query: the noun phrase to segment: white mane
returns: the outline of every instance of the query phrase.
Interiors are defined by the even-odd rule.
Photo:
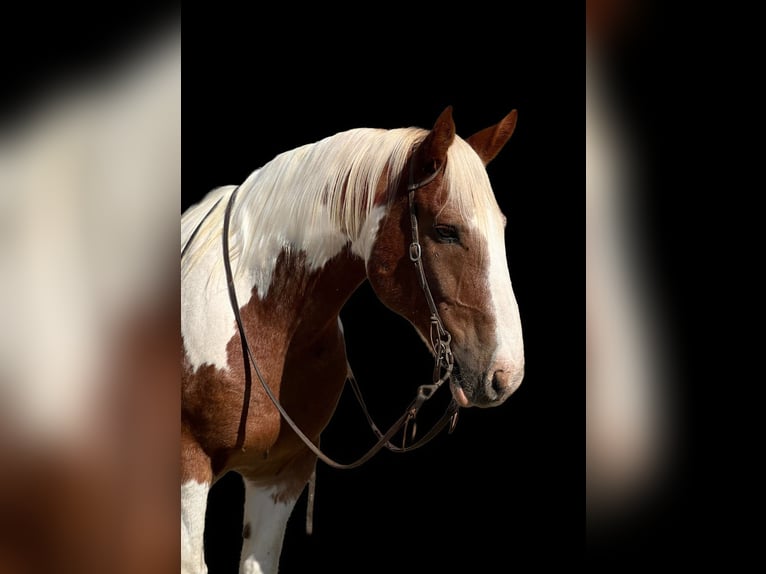
[[[235,276],[256,286],[261,297],[266,296],[278,255],[283,251],[305,253],[308,267],[317,270],[349,242],[353,252],[366,260],[374,240],[379,219],[385,211],[385,206],[372,218],[376,192],[382,178],[388,179],[388,200],[398,187],[412,149],[427,135],[428,131],[419,128],[383,129],[358,128],[336,134],[312,144],[305,145],[283,153],[251,174],[240,187],[233,209],[230,230],[230,257]],[[484,229],[501,218],[484,166],[469,144],[457,137],[449,150],[445,173],[444,199],[454,203],[464,218]],[[199,204],[189,209],[182,217],[182,246],[219,198],[223,198],[201,225],[182,264],[182,278],[211,250],[221,251],[221,234],[226,203],[236,186],[215,189]],[[222,272],[223,264],[219,254],[211,275]]]

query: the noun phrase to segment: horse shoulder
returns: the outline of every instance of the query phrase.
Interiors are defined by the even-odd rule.
[[[348,373],[348,367],[343,329],[339,318],[311,338],[310,342],[306,343],[297,338],[287,351],[283,377],[283,396],[286,407],[291,404],[300,405],[310,405],[311,414],[304,417],[309,436],[318,439],[319,434],[329,422],[337,404]]]

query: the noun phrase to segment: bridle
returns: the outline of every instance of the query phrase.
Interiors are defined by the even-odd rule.
[[[371,427],[378,440],[367,452],[351,463],[339,463],[322,452],[303,432],[288,414],[271,389],[260,371],[247,338],[240,313],[229,255],[229,230],[232,210],[239,187],[235,188],[228,200],[224,216],[222,236],[223,256],[229,298],[237,325],[245,358],[249,361],[263,389],[279,413],[309,450],[327,465],[337,469],[351,469],[361,466],[383,448],[399,453],[412,451],[428,443],[449,423],[449,433],[453,431],[457,421],[459,407],[453,398],[442,416],[425,435],[410,445],[406,445],[407,431],[412,423],[412,437],[414,441],[416,417],[423,404],[431,398],[439,388],[451,378],[454,364],[454,359],[450,344],[451,336],[445,327],[433,298],[426,276],[423,263],[415,201],[415,192],[433,181],[441,172],[443,164],[431,174],[421,181],[414,181],[414,161],[411,160],[407,187],[412,239],[409,248],[409,258],[413,263],[430,312],[430,341],[434,355],[434,365],[432,382],[418,387],[416,395],[404,412],[385,433],[381,432],[370,416],[356,380],[349,371],[348,379]],[[205,219],[223,199],[219,198],[210,210],[196,226],[182,250],[182,258]],[[390,441],[401,429],[403,433],[402,446],[395,445]]]

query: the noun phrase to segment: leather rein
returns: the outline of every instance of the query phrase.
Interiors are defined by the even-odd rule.
[[[349,370],[348,380],[372,429],[378,440],[369,450],[353,462],[339,463],[322,452],[288,415],[261,373],[247,338],[240,313],[229,255],[229,229],[232,210],[239,187],[235,188],[228,200],[223,223],[222,239],[223,255],[229,298],[240,336],[243,349],[263,389],[279,413],[309,450],[330,467],[338,469],[351,469],[361,466],[383,448],[399,453],[412,451],[428,443],[449,423],[449,433],[453,431],[457,421],[459,407],[453,398],[442,416],[424,436],[407,446],[406,439],[409,424],[413,423],[412,436],[414,441],[416,417],[422,405],[432,397],[439,388],[451,378],[454,360],[450,345],[452,337],[445,327],[433,298],[426,276],[423,264],[414,192],[433,181],[441,171],[442,166],[423,180],[415,183],[411,161],[407,188],[412,237],[409,247],[409,258],[413,263],[430,312],[430,341],[434,356],[434,365],[432,383],[419,386],[416,395],[404,412],[384,433],[380,431],[368,411],[357,382]],[[224,198],[219,198],[210,210],[196,226],[182,250],[182,259],[205,219]],[[399,431],[403,431],[402,446],[395,445],[391,441]]]

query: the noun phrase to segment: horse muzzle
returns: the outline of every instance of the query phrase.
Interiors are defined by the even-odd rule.
[[[524,375],[524,367],[510,364],[500,364],[483,373],[473,373],[467,372],[455,364],[453,371],[453,376],[450,382],[450,388],[454,398],[458,405],[464,408],[475,406],[481,408],[487,408],[500,405],[514,393],[521,383]]]

